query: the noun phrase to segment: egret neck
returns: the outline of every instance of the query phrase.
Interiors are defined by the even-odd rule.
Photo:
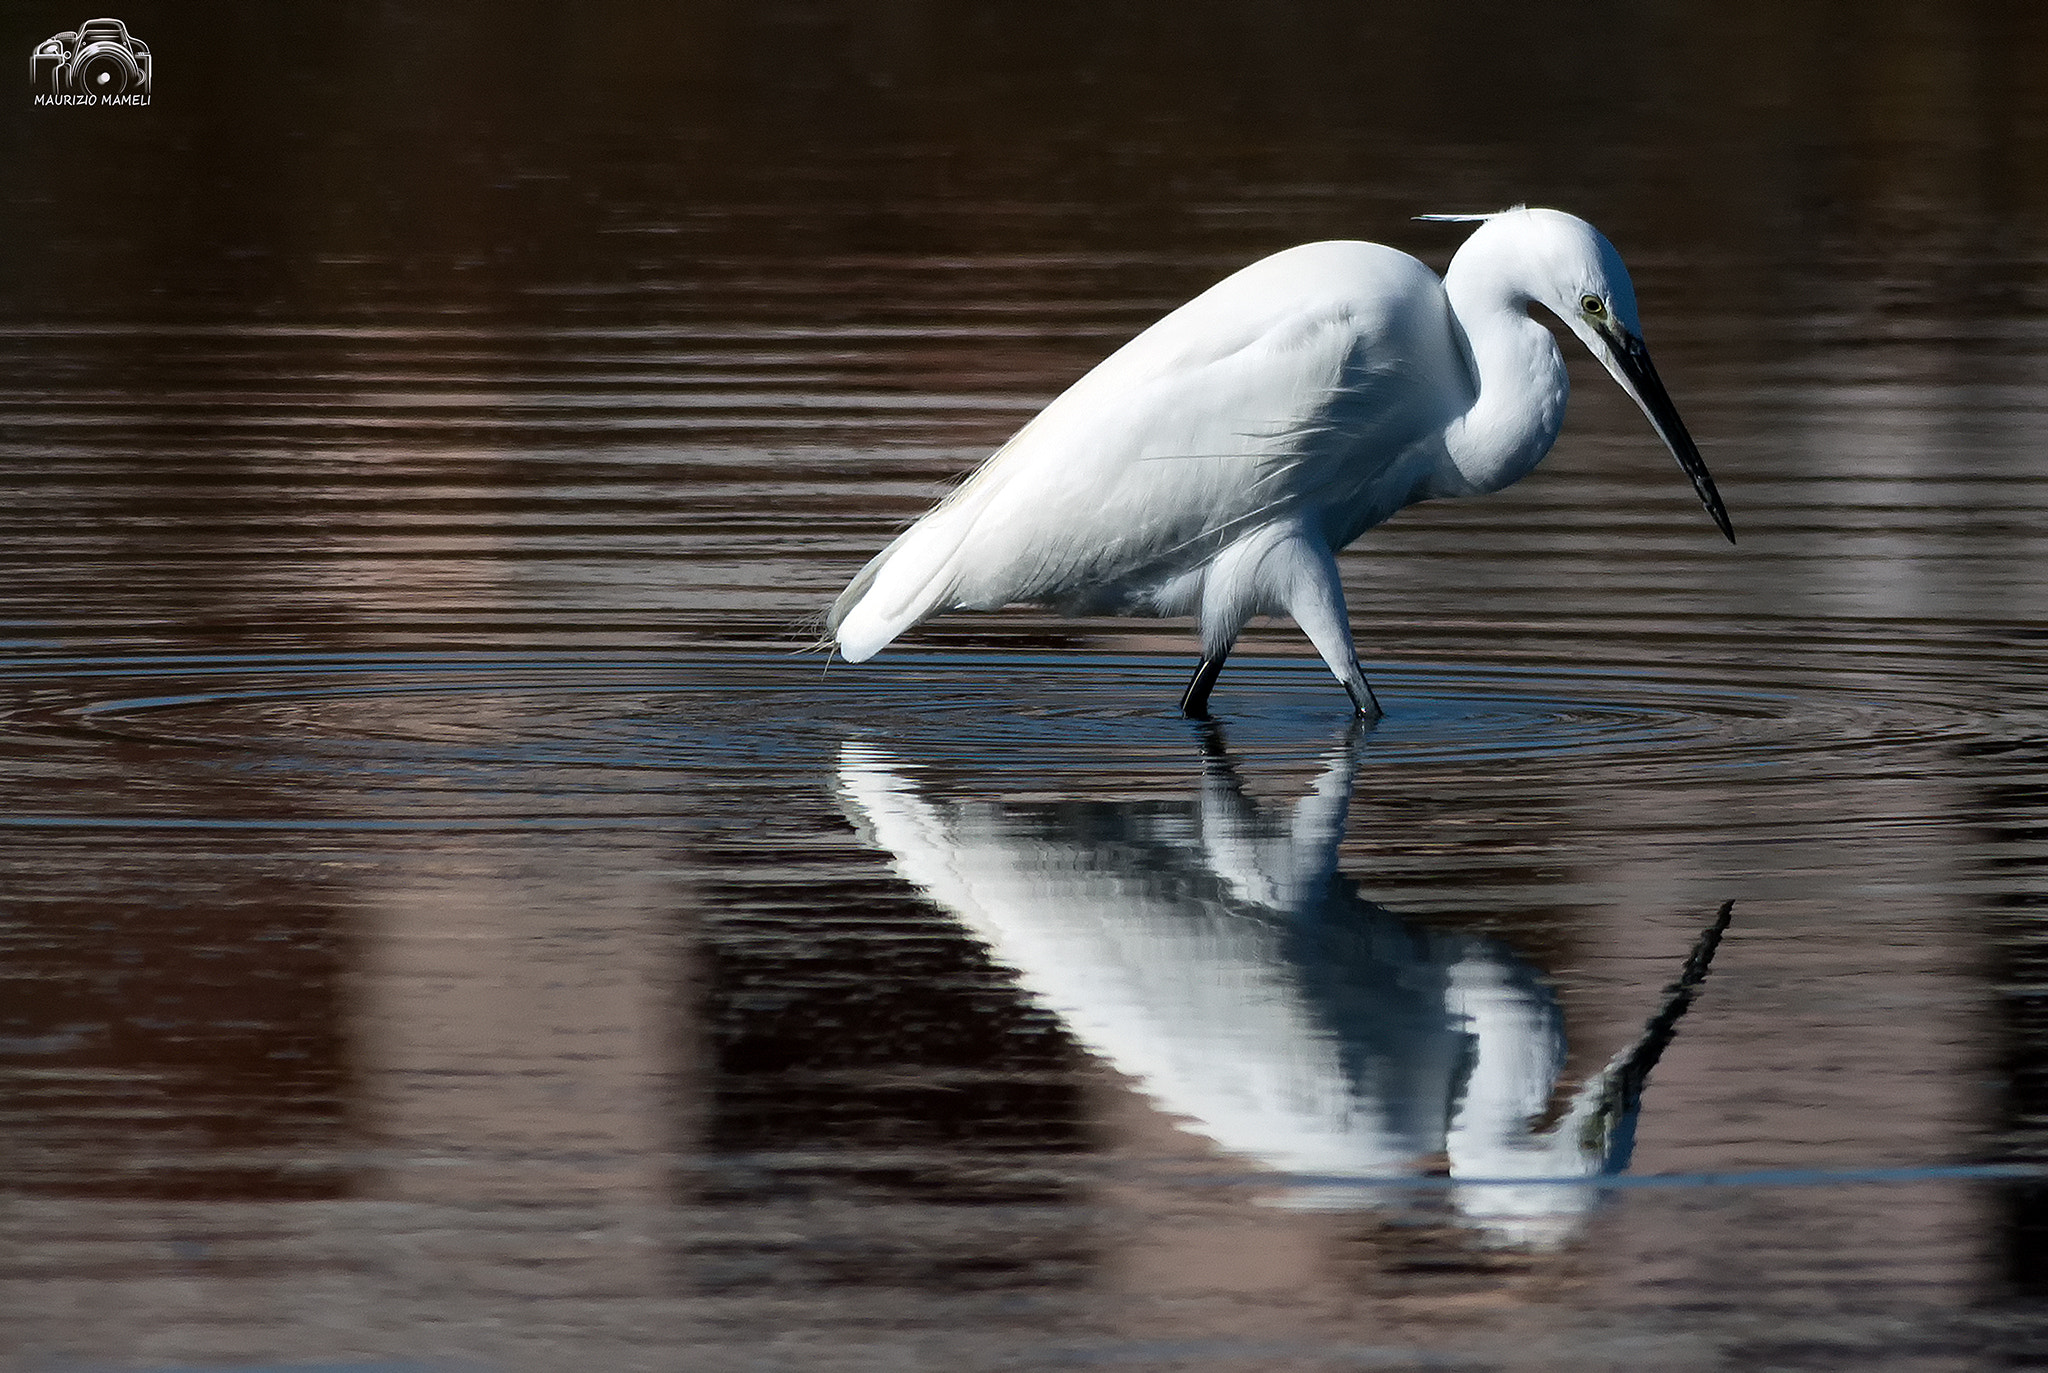
[[[1497,492],[1526,475],[1549,451],[1561,428],[1569,390],[1568,375],[1555,336],[1528,312],[1535,299],[1518,281],[1530,277],[1511,239],[1482,232],[1475,233],[1454,257],[1444,277],[1444,287],[1469,360],[1475,392],[1471,406],[1445,428],[1444,441],[1449,470],[1441,471],[1430,495],[1465,495]]]

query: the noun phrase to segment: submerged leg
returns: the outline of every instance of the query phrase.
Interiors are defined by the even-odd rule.
[[[1239,556],[1239,549],[1230,549],[1220,556],[1205,572],[1200,611],[1200,637],[1202,657],[1180,702],[1183,715],[1190,719],[1208,721],[1208,698],[1238,637],[1253,613],[1242,593],[1241,578],[1230,574],[1233,557]]]
[[[1293,579],[1288,599],[1288,611],[1350,696],[1358,716],[1369,723],[1384,714],[1358,664],[1334,556],[1327,549],[1305,537],[1294,541],[1288,551],[1294,555]]]
[[[1181,711],[1185,717],[1198,720],[1209,719],[1207,706],[1210,693],[1228,656],[1229,645],[1202,657],[1189,683],[1181,702]]]

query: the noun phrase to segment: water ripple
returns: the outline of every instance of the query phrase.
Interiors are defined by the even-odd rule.
[[[914,743],[924,764],[1022,784],[1034,776],[1137,780],[1185,774],[1193,728],[1172,711],[1185,663],[1161,656],[997,653],[908,653],[856,668],[770,653],[693,657],[562,651],[529,654],[157,656],[17,659],[0,676],[17,703],[0,717],[0,749],[46,773],[117,769],[138,785],[164,771],[298,779],[350,796],[350,824],[416,816],[429,796],[445,824],[451,807],[580,823],[620,823],[671,814],[650,774],[688,775],[699,788],[726,778],[811,778],[847,737]],[[1945,684],[1901,677],[1881,693],[1856,669],[1720,682],[1664,670],[1404,664],[1374,674],[1388,711],[1362,754],[1374,771],[1426,769],[1483,777],[1503,765],[1550,774],[1559,786],[1625,769],[1673,783],[1730,769],[1909,769],[1931,749],[2040,732],[2038,712],[1975,710]],[[1318,756],[1345,730],[1345,701],[1313,659],[1234,661],[1220,712],[1234,746],[1275,759]],[[48,801],[15,809],[17,823],[106,824],[107,812],[69,817]],[[217,805],[156,795],[147,816],[160,824]]]

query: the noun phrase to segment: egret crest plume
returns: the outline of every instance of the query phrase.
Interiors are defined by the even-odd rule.
[[[1473,223],[1484,222],[1497,218],[1501,215],[1526,210],[1527,206],[1519,205],[1502,211],[1475,213],[1433,213],[1419,214],[1412,217],[1415,221],[1426,222],[1459,223]]]
[[[1381,710],[1358,664],[1335,555],[1365,532],[1419,500],[1493,493],[1522,478],[1549,452],[1562,424],[1569,383],[1556,337],[1529,312],[1541,305],[1581,340],[1643,411],[1726,538],[1735,538],[1719,493],[1643,345],[1632,284],[1617,251],[1589,223],[1561,211],[1519,207],[1484,215],[1422,215],[1423,220],[1477,224],[1441,279],[1416,258],[1382,245],[1347,240],[1306,244],[1253,263],[1162,318],[1057,396],[974,473],[870,561],[832,605],[825,625],[846,659],[861,663],[919,622],[947,611],[1035,603],[1067,613],[1197,617],[1202,656],[1181,702],[1189,717],[1206,717],[1209,694],[1239,633],[1257,615],[1290,615],[1366,718]]]

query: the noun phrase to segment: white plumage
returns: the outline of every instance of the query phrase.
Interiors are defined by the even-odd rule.
[[[1562,1009],[1539,971],[1494,938],[1412,925],[1366,898],[1337,866],[1358,758],[1350,745],[1333,751],[1311,791],[1284,813],[1252,801],[1217,736],[1195,796],[1029,803],[946,797],[923,783],[928,771],[876,744],[848,741],[839,752],[840,803],[859,835],[1016,974],[1021,989],[1186,1130],[1296,1179],[1360,1180],[1405,1177],[1447,1160],[1457,1209],[1502,1239],[1529,1243],[1564,1237],[1599,1196],[1576,1181],[1626,1169],[1645,1082],[1699,987],[1731,912],[1724,906],[1638,1038],[1567,1097],[1561,1117],[1539,1125],[1567,1064]],[[1346,1186],[1297,1193],[1301,1204],[1372,1204],[1374,1193]]]
[[[1587,223],[1559,211],[1520,209],[1484,217],[1441,280],[1416,258],[1365,242],[1310,243],[1253,263],[1160,320],[1058,396],[957,489],[868,563],[833,605],[827,624],[847,660],[863,662],[919,621],[949,610],[1041,603],[1071,614],[1199,615],[1203,657],[1182,707],[1201,716],[1218,669],[1244,625],[1260,614],[1292,615],[1366,716],[1379,710],[1356,662],[1334,553],[1416,500],[1493,492],[1522,477],[1547,453],[1561,425],[1569,384],[1554,336],[1527,313],[1531,303],[1551,309],[1587,343],[1655,424],[1723,531],[1733,537],[1714,486],[1643,350],[1629,276],[1612,247]]]

